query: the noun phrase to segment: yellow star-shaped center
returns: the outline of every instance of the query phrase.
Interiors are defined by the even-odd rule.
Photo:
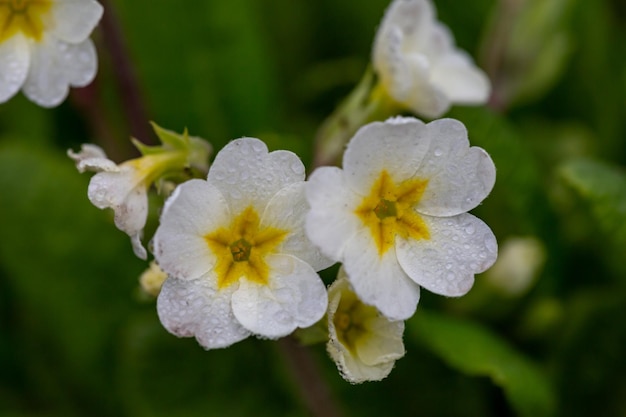
[[[341,298],[333,319],[333,323],[335,327],[337,338],[343,346],[348,349],[352,355],[356,355],[356,347],[361,343],[365,343],[373,334],[368,328],[367,324],[368,320],[378,316],[378,312],[376,308],[362,303],[354,293],[348,289],[342,292]]]
[[[232,220],[230,226],[220,228],[215,231],[204,236],[205,241],[218,259],[214,269],[217,276],[218,288],[223,289],[243,278],[264,285],[268,283],[270,269],[265,259],[267,255],[273,253],[278,245],[286,238],[288,232],[276,228],[260,226],[260,218],[254,207],[248,207]]]
[[[52,7],[52,0],[0,0],[0,43],[21,32],[26,36],[37,41],[41,40],[44,29],[44,19],[46,15]]]
[[[369,195],[365,197],[360,205],[355,211],[357,215],[369,229],[381,257],[395,244],[395,237],[398,235],[404,238],[423,239],[430,239],[429,231],[424,221],[413,209],[420,200],[428,184],[428,180],[420,179],[410,179],[396,184],[385,169],[373,184]]]

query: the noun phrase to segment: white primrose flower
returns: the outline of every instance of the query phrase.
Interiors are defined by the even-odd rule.
[[[297,156],[289,151],[268,152],[266,145],[258,139],[242,138],[231,142],[218,153],[209,171],[207,180],[192,180],[180,185],[166,202],[153,242],[156,260],[169,277],[164,283],[157,301],[158,314],[166,330],[180,337],[194,336],[205,349],[226,347],[253,334],[261,337],[275,339],[289,334],[297,328],[310,326],[323,317],[327,306],[326,288],[316,272],[330,264],[307,238],[304,229],[305,212],[309,209],[304,193],[305,167]]]
[[[311,209],[307,216],[306,229],[309,238],[329,257],[342,263],[353,289],[363,302],[374,306],[391,320],[405,320],[414,313],[419,299],[421,286],[435,293],[447,296],[462,296],[473,286],[474,275],[489,268],[498,256],[496,239],[487,225],[467,212],[477,206],[490,192],[495,182],[495,167],[488,154],[482,148],[470,147],[465,127],[461,122],[451,119],[437,120],[427,124],[413,118],[397,118],[382,122],[375,122],[361,128],[349,143],[343,158],[343,168],[323,167],[316,169],[307,183],[306,193]]]
[[[119,165],[107,158],[105,153],[100,147],[90,144],[83,144],[79,153],[68,150],[68,156],[74,160],[79,172],[92,171],[98,173],[91,178],[88,190],[88,197],[92,204],[101,209],[110,208],[114,210],[116,227],[130,236],[133,249],[136,256],[142,259],[147,259],[147,253],[141,241],[148,214],[148,190],[154,182],[169,173],[180,171],[191,166],[196,166],[206,171],[211,146],[202,139],[188,136],[187,132],[180,135],[153,124],[155,131],[165,145],[149,147],[135,141],[135,145],[141,150],[144,156],[124,162]]]
[[[430,0],[394,0],[387,10],[375,38],[372,57],[374,69],[379,78],[381,92],[396,102],[418,114],[431,118],[441,117],[452,104],[482,104],[488,99],[490,92],[490,83],[485,74],[475,66],[469,55],[455,46],[454,38],[448,27],[436,20],[435,10]]]
[[[95,76],[97,69],[97,56],[93,43],[88,37],[101,18],[104,8],[95,0],[0,0],[0,103],[7,101],[21,89],[29,99],[43,107],[53,107],[61,103],[66,97],[69,91],[69,86],[82,87],[90,83]]]
[[[338,367],[344,379],[352,383],[357,383],[382,380],[388,376],[397,360],[403,357],[405,353],[402,339],[404,328],[404,321],[391,321],[379,313],[377,309],[362,302],[353,291],[342,267],[336,280],[329,289],[329,303],[327,315],[328,320],[329,340],[327,346],[327,351]]]

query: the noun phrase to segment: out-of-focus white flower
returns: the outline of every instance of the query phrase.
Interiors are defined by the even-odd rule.
[[[79,172],[90,171],[98,172],[91,179],[88,190],[88,199],[97,207],[101,209],[110,208],[114,210],[116,227],[130,236],[134,252],[141,259],[147,259],[147,253],[141,242],[148,211],[148,189],[157,180],[172,172],[177,172],[191,166],[204,165],[204,170],[208,169],[208,158],[211,147],[207,142],[199,138],[191,137],[186,133],[180,135],[153,125],[157,134],[163,142],[163,146],[148,147],[135,142],[144,155],[118,165],[106,157],[105,151],[95,145],[85,143],[77,154],[69,150],[68,155],[75,161]]]
[[[387,10],[376,36],[373,49],[373,66],[379,78],[379,93],[388,96],[394,101],[420,115],[433,118],[443,115],[452,104],[482,104],[488,99],[490,92],[490,83],[485,74],[475,66],[469,55],[455,46],[453,35],[447,27],[436,19],[435,10],[430,0],[394,0]]]
[[[150,295],[154,297],[158,296],[159,293],[164,282],[167,278],[167,274],[161,269],[155,261],[151,261],[149,267],[141,275],[139,279],[140,284],[142,289],[145,293]]]
[[[326,288],[316,272],[330,264],[309,241],[304,231],[304,218],[308,207],[304,194],[305,167],[296,155],[287,151],[268,152],[266,145],[257,139],[243,138],[231,142],[218,153],[206,180],[191,180],[179,186],[165,204],[160,225],[153,240],[156,260],[169,277],[162,288],[157,301],[158,314],[166,330],[180,337],[194,336],[205,349],[226,347],[253,334],[262,337],[275,339],[289,334],[299,327],[309,327],[324,316],[327,305]]]
[[[327,315],[328,319],[329,339],[327,346],[328,353],[337,365],[344,379],[352,383],[381,380],[388,376],[397,360],[404,356],[405,351],[402,339],[404,328],[404,321],[391,321],[379,313],[376,308],[363,303],[351,289],[345,275],[345,271],[341,269],[337,279],[329,289],[329,303]]]
[[[485,275],[485,279],[495,288],[507,295],[512,296],[520,296],[532,286],[545,262],[546,258],[546,253],[545,248],[541,241],[534,237],[513,237],[506,239],[501,247],[498,259],[491,269]]]
[[[43,107],[53,107],[61,103],[67,96],[70,86],[81,87],[90,83],[95,76],[97,69],[97,55],[92,41],[88,37],[101,18],[104,8],[95,0],[1,0],[0,5],[0,103],[7,101],[21,89],[29,99]]]
[[[437,120],[427,124],[413,118],[397,118],[382,122],[375,122],[361,128],[350,142],[343,158],[343,170],[335,167],[322,167],[315,170],[307,183],[306,193],[311,209],[307,216],[306,229],[309,238],[331,259],[342,262],[354,290],[363,302],[374,306],[391,320],[405,320],[414,313],[419,299],[420,286],[438,294],[449,296],[463,296],[473,285],[474,275],[489,268],[497,258],[497,242],[489,227],[479,219],[466,212],[476,207],[490,192],[495,182],[495,167],[489,155],[482,148],[470,147],[465,127],[461,122],[451,119]]]

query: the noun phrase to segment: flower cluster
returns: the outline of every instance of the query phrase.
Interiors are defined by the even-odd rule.
[[[102,6],[94,0],[1,0],[0,5],[0,103],[7,101],[21,89],[28,98],[43,107],[55,107],[68,96],[69,86],[82,87],[90,83],[95,76],[97,68],[97,55],[92,41],[88,38],[104,12]]]
[[[97,208],[113,208],[116,226],[129,235],[136,255],[146,260],[148,253],[142,242],[148,209],[147,192],[154,183],[166,197],[150,247],[155,259],[140,281],[146,293],[157,295],[157,310],[161,323],[173,335],[195,338],[206,349],[225,348],[252,335],[273,340],[313,326],[324,327],[328,351],[346,380],[354,383],[385,378],[405,352],[402,340],[405,322],[416,312],[421,288],[449,297],[463,296],[472,288],[475,275],[488,269],[497,259],[497,240],[487,224],[469,213],[485,199],[495,184],[495,166],[485,150],[470,146],[467,129],[460,121],[446,118],[425,123],[413,117],[394,117],[362,124],[351,134],[344,152],[342,140],[332,144],[342,152],[342,167],[320,166],[306,180],[304,164],[292,151],[271,151],[258,138],[236,138],[218,152],[209,168],[210,145],[200,139],[154,127],[163,145],[150,147],[134,142],[143,156],[118,164],[110,161],[99,147],[85,144],[79,153],[69,152],[79,171],[96,171],[89,184],[88,197]],[[429,117],[440,117],[452,103],[482,103],[489,95],[489,82],[466,54],[456,48],[449,30],[435,19],[435,11],[428,0],[394,0],[387,11],[374,43],[373,66],[378,78],[368,95]],[[336,263],[342,264],[335,282],[327,289],[318,272]],[[30,10],[56,10],[66,2],[47,0],[26,3]],[[12,10],[22,2],[0,2]],[[77,2],[87,8],[91,0]]]

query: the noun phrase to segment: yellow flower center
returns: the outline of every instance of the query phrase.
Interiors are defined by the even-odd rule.
[[[44,29],[44,19],[46,15],[52,7],[53,0],[0,0],[0,43],[21,32],[26,36],[37,41],[41,40]]]
[[[372,336],[372,332],[368,328],[366,323],[369,319],[377,317],[378,313],[375,307],[364,304],[358,298],[351,290],[343,290],[341,298],[335,314],[333,318],[333,322],[339,342],[349,350],[354,355],[356,355],[356,346]]]
[[[268,283],[270,269],[265,260],[266,255],[273,253],[277,246],[284,240],[288,233],[287,231],[269,227],[261,228],[259,216],[254,208],[248,207],[233,219],[230,227],[223,227],[203,237],[218,259],[215,267],[218,283],[218,288],[223,289],[238,281],[242,277],[254,282],[264,285]]]
[[[428,180],[418,179],[410,179],[397,184],[393,182],[387,171],[383,170],[373,185],[369,195],[363,199],[363,201],[356,211],[357,215],[369,229],[381,257],[395,244],[396,235],[406,238],[421,239],[430,239],[429,231],[424,221],[413,209],[420,200],[428,184]]]

